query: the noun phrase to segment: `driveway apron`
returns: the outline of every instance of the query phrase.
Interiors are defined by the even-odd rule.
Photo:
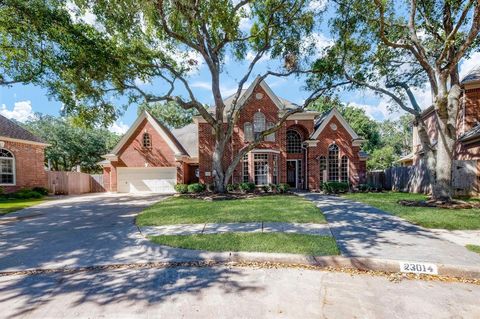
[[[480,255],[470,252],[464,247],[441,238],[424,228],[412,224],[402,219],[370,206],[335,196],[330,196],[313,193],[303,193],[298,194],[314,202],[324,214],[329,224],[332,233],[336,240],[342,255],[349,257],[370,257],[405,261],[428,262],[452,265],[480,266]]]

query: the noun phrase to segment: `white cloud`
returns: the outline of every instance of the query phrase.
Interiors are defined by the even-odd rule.
[[[199,88],[205,90],[211,90],[212,86],[210,82],[204,81],[198,81],[191,84],[190,83],[190,87],[195,88]]]
[[[247,61],[252,62],[256,55],[257,54],[252,51],[248,51],[246,57],[245,57]],[[270,60],[268,53],[264,53],[263,56],[256,62],[259,63],[264,62]]]
[[[108,128],[111,132],[121,135],[125,134],[128,131],[129,127],[129,126],[121,121],[118,121],[114,123]]]
[[[474,52],[468,59],[464,59],[461,64],[460,67],[459,74],[460,72],[460,79],[463,79],[471,70],[480,66],[480,52]]]
[[[224,85],[220,85],[220,89],[223,97],[227,97],[233,94],[237,91],[238,87],[237,85],[228,86]],[[193,88],[197,88],[203,90],[205,90],[211,92],[212,88],[212,86],[210,82],[206,81],[199,81],[192,83],[190,86]],[[246,83],[243,87],[244,89],[249,87],[250,83]]]
[[[321,11],[325,8],[328,1],[329,0],[311,0],[309,4],[309,9],[315,11]]]
[[[32,107],[30,99],[29,100],[23,101],[15,102],[12,110],[8,110],[6,105],[2,104],[0,111],[0,114],[10,119],[14,119],[20,122],[25,122],[27,121],[35,118],[34,112],[32,111]]]
[[[315,32],[313,33],[303,40],[302,47],[302,51],[306,52],[309,50],[313,49],[313,52],[317,58],[318,57],[322,54],[324,48],[334,45],[334,41],[330,38],[329,38],[322,33]]]

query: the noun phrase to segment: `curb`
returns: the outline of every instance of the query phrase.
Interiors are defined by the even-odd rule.
[[[250,263],[254,265],[263,263],[278,266],[286,266],[311,267],[320,269],[327,269],[332,271],[349,269],[363,271],[383,272],[389,274],[400,273],[400,260],[390,260],[362,257],[324,256],[316,256],[292,254],[268,253],[240,252],[211,252],[182,249],[174,249],[178,256],[173,260],[136,262],[138,263],[101,264],[81,267],[43,268],[34,268],[18,270],[0,271],[0,277],[16,275],[27,275],[49,273],[67,273],[104,270],[129,269],[183,267],[204,267],[241,264],[246,264]],[[469,266],[437,264],[438,270],[438,274],[423,274],[435,277],[448,277],[464,279],[468,279],[476,281],[480,280],[480,267],[473,267]],[[159,246],[163,248],[172,249],[171,247],[163,246]]]

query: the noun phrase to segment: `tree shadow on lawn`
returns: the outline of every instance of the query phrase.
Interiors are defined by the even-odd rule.
[[[37,207],[33,207],[15,215],[20,216],[36,215],[31,218],[0,224],[0,271],[10,271],[37,268],[77,268],[95,265],[175,261],[180,261],[189,255],[182,255],[182,250],[177,250],[146,243],[140,236],[134,221],[136,214],[144,208],[166,196],[143,196],[135,197],[130,195],[104,194],[93,196],[82,196],[72,200],[61,200]],[[261,289],[230,280],[232,276],[236,278],[239,273],[233,270],[220,267],[207,268],[179,267],[177,268],[104,271],[90,271],[74,273],[59,273],[0,277],[0,300],[2,311],[7,308],[13,317],[22,315],[32,311],[40,306],[53,302],[54,297],[73,293],[75,297],[72,306],[90,302],[102,305],[119,302],[144,302],[148,304],[162,302],[166,298],[187,293],[195,293],[217,284],[228,294],[250,289]],[[202,254],[198,252],[198,257],[202,260]],[[119,271],[125,275],[119,276]],[[62,309],[68,305],[61,305]]]

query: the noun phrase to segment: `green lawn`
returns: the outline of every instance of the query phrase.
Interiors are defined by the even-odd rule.
[[[316,206],[311,202],[297,196],[291,195],[273,195],[271,196],[264,196],[248,199],[244,199],[217,201],[207,201],[200,199],[195,199],[184,197],[174,197],[159,202],[145,210],[138,216],[136,221],[139,226],[148,226],[174,224],[218,223],[237,222],[288,222],[311,223],[326,223],[324,216]]]
[[[44,199],[1,199],[0,202],[0,215],[2,215],[17,211],[21,209],[36,205],[41,203],[45,201]]]
[[[469,250],[474,252],[480,254],[480,246],[478,245],[466,245],[466,248],[469,249]]]
[[[198,250],[219,251],[269,252],[284,253],[290,253],[321,256],[319,255],[338,255],[339,251],[333,237],[299,234],[271,233],[225,233],[221,234],[213,234],[193,235],[183,236],[179,235],[171,236],[155,236],[149,238],[155,243],[175,247]]]
[[[421,194],[400,193],[394,192],[387,192],[385,193],[361,193],[345,194],[344,197],[353,200],[363,202],[370,205],[405,219],[410,222],[428,228],[436,228],[452,230],[471,230],[480,229],[480,209],[454,209],[456,210],[424,207],[408,207],[397,204],[398,200],[421,200],[426,199],[426,196]]]

